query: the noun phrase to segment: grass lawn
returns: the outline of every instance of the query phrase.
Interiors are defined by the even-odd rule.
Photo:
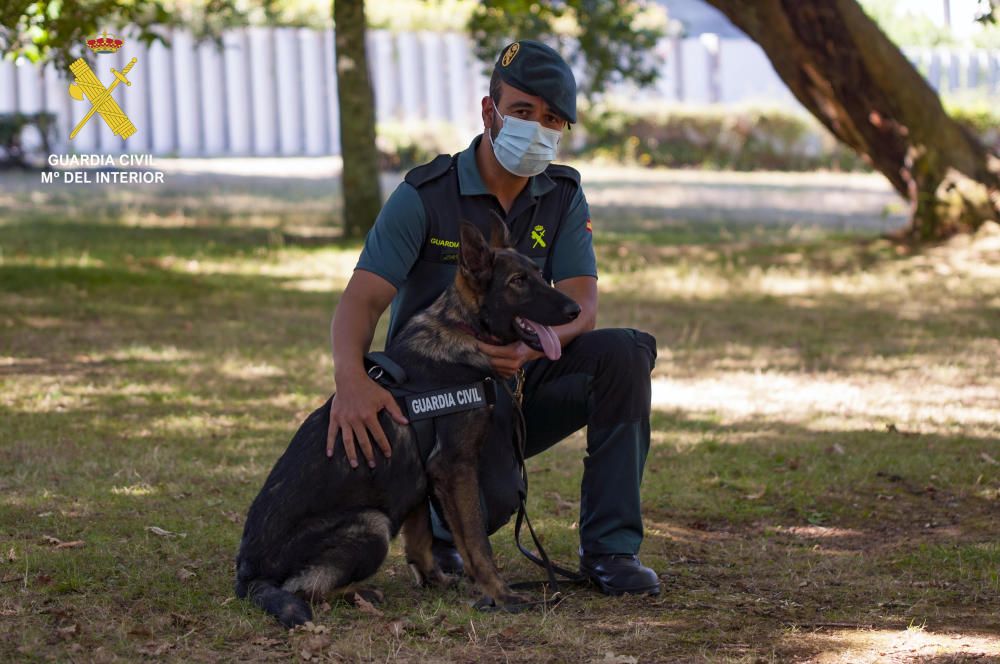
[[[575,590],[557,609],[511,616],[475,613],[467,589],[424,591],[412,587],[398,540],[375,582],[387,596],[377,613],[343,605],[318,607],[315,626],[291,632],[232,595],[235,556],[246,510],[298,423],[333,390],[327,325],[360,247],[332,242],[324,189],[248,186],[138,195],[127,189],[42,190],[6,174],[0,188],[0,661],[132,661],[149,656],[171,661],[610,662],[724,661],[729,662],[1000,662],[1000,230],[913,253],[866,234],[814,224],[686,221],[657,210],[655,182],[646,186],[647,202],[616,198],[613,183],[598,190],[592,212],[602,274],[600,326],[639,326],[658,337],[661,352],[654,375],[653,439],[643,489],[647,534],[641,559],[662,574],[661,597],[608,599],[590,590]],[[531,462],[533,519],[558,562],[574,563],[583,438],[579,434]],[[542,577],[514,548],[509,526],[492,538],[502,572],[511,580]]]

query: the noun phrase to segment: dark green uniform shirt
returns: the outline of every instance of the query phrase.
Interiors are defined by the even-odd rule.
[[[413,315],[430,305],[454,279],[459,245],[459,222],[465,220],[477,225],[489,238],[492,211],[498,213],[508,225],[515,248],[533,259],[551,283],[579,276],[597,276],[588,206],[580,184],[579,173],[568,166],[550,165],[543,174],[532,177],[506,214],[496,198],[485,187],[476,164],[475,151],[482,136],[478,136],[467,149],[455,155],[441,155],[431,162],[410,171],[385,204],[367,238],[357,268],[374,273],[389,281],[398,291],[393,301],[387,343]]]

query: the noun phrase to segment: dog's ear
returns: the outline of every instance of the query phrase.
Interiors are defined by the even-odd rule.
[[[471,223],[462,221],[460,227],[460,240],[459,263],[460,269],[476,281],[481,283],[487,281],[493,266],[493,253],[479,229]]]
[[[496,211],[491,211],[491,233],[490,246],[494,248],[510,248],[511,246],[509,230],[508,226]]]

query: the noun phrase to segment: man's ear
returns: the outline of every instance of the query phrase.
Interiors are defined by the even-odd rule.
[[[462,221],[460,225],[460,240],[459,263],[460,269],[476,281],[481,283],[487,281],[493,265],[493,254],[484,237],[477,227],[470,223]]]
[[[484,127],[487,131],[491,129],[495,121],[495,113],[492,99],[488,94],[481,99],[481,114]]]
[[[496,249],[511,248],[509,229],[507,225],[496,211],[491,211],[492,215],[491,220],[491,233],[490,246]]]

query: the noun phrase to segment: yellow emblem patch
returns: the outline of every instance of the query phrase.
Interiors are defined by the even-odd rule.
[[[537,248],[540,246],[544,248],[547,246],[544,239],[545,233],[545,228],[540,225],[536,225],[531,233],[531,238],[535,241],[531,248]]]
[[[516,42],[508,47],[501,60],[501,64],[505,67],[509,65],[512,61],[519,51],[520,47],[519,42]]]

